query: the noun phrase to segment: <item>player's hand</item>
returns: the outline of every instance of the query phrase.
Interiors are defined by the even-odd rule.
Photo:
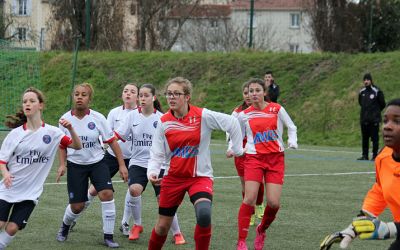
[[[392,222],[385,223],[376,218],[371,218],[367,217],[355,220],[354,220],[352,224],[357,234],[359,234],[359,238],[363,240],[367,239],[370,240],[382,240],[397,237],[397,229],[394,223]]]
[[[56,181],[58,184],[61,178],[61,175],[62,177],[65,173],[65,167],[64,165],[60,165],[57,171],[56,180]]]
[[[128,180],[128,171],[125,165],[121,166],[119,166],[119,171],[121,179],[125,182],[129,181]]]
[[[10,188],[12,185],[12,181],[14,178],[14,176],[10,174],[11,173],[7,170],[2,172],[3,177],[3,181],[6,188]]]
[[[155,186],[160,186],[161,184],[162,178],[158,178],[158,175],[154,174],[151,174],[149,177],[149,181]]]
[[[65,128],[69,130],[73,128],[72,127],[71,123],[67,120],[63,118],[62,117],[59,121],[59,125],[60,124]]]
[[[227,158],[232,158],[234,155],[232,150],[227,150],[226,155]]]
[[[291,149],[297,149],[298,148],[298,144],[296,143],[288,142],[288,148]]]
[[[332,233],[324,238],[320,245],[320,250],[326,250],[330,249],[333,244],[336,243],[340,243],[340,248],[344,249],[348,247],[352,240],[356,237],[356,233],[355,233],[352,225],[351,223],[348,227],[341,231]]]

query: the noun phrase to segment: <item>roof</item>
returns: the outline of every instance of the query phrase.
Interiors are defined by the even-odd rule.
[[[192,18],[200,18],[221,17],[229,17],[231,13],[231,6],[229,5],[199,5],[194,7],[194,9],[190,16]],[[168,14],[167,17],[172,18],[178,18],[184,16],[188,13],[190,12],[193,7],[193,5],[186,5],[176,8],[172,9]]]
[[[307,0],[254,0],[254,8],[257,10],[300,10],[305,8]],[[236,0],[238,1],[234,1],[231,3],[233,11],[234,10],[249,10],[250,8],[250,1],[248,0]]]

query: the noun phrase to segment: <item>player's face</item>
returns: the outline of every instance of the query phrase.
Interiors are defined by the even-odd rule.
[[[273,80],[273,78],[272,74],[265,74],[264,79],[266,86],[269,87]]]
[[[134,85],[129,84],[125,86],[122,93],[122,99],[125,105],[129,107],[135,107],[137,104],[138,96],[137,87]]]
[[[365,79],[364,82],[364,86],[366,86],[366,87],[371,85],[372,84],[371,80],[367,79]]]
[[[73,94],[74,105],[75,109],[82,110],[87,109],[89,105],[90,101],[90,89],[87,88],[82,86],[77,86]]]
[[[24,94],[23,99],[23,110],[24,114],[28,117],[30,117],[36,114],[42,110],[43,108],[43,103],[40,103],[40,102],[36,93],[32,92],[28,92]]]
[[[139,90],[139,102],[141,107],[144,108],[154,108],[153,101],[153,97],[154,97],[152,93],[151,94],[151,89],[144,87]]]
[[[395,151],[400,152],[400,107],[398,106],[392,105],[388,107],[387,108],[384,114],[383,123],[383,136],[384,144],[389,147],[393,148]]]
[[[249,88],[249,94],[251,102],[255,104],[261,104],[264,100],[264,98],[266,94],[263,89],[263,88],[260,84],[256,83],[250,83]]]
[[[167,102],[169,106],[169,108],[173,111],[178,111],[185,107],[188,103],[190,96],[184,94],[183,86],[180,86],[182,85],[175,83],[173,83],[168,86],[166,93]]]
[[[251,104],[251,100],[249,94],[249,89],[250,88],[246,87],[243,89],[242,96],[243,94],[243,99],[247,106],[250,106]]]

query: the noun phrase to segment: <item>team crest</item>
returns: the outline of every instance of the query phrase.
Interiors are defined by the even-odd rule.
[[[153,127],[156,128],[157,128],[158,121],[156,121],[153,123]]]
[[[370,99],[374,99],[375,95],[373,94],[371,94],[370,97]]]
[[[48,135],[44,135],[42,139],[45,144],[49,144],[51,141],[51,137]]]
[[[94,130],[96,127],[95,123],[94,122],[90,122],[88,123],[88,127],[90,130]]]

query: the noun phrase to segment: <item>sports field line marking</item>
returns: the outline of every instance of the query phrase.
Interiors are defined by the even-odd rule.
[[[360,153],[355,151],[349,151],[335,150],[331,150],[313,149],[305,149],[299,148],[301,149],[294,149],[296,150],[290,149],[292,153],[293,152],[298,151],[315,152],[333,153],[337,153],[358,154]],[[209,144],[212,146],[226,146],[228,145],[222,144]]]
[[[370,171],[366,172],[352,172],[332,173],[325,173],[317,174],[319,173],[312,174],[314,173],[308,174],[285,174],[285,177],[298,177],[317,176],[333,176],[352,175],[356,175],[371,174],[375,174],[375,172],[373,171]],[[214,179],[231,179],[238,178],[238,176],[221,176],[217,177],[214,177]],[[61,182],[57,183],[46,183],[43,185],[65,185],[68,183],[64,182]],[[114,181],[113,179],[113,183],[121,183],[123,182],[122,180],[118,180]]]

